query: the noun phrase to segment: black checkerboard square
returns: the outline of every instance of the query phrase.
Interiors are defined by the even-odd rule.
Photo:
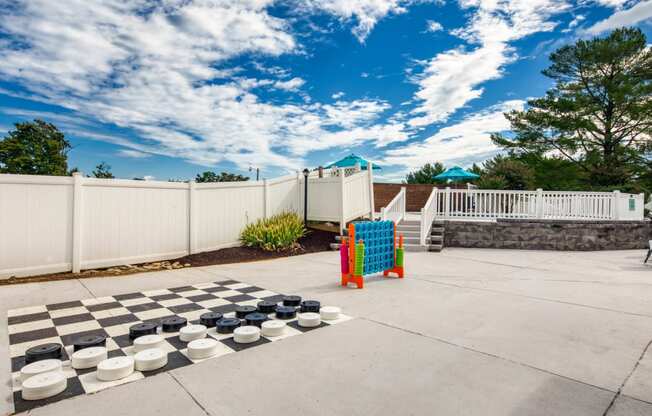
[[[181,298],[181,296],[175,293],[167,293],[169,294],[165,294],[152,296],[149,298],[157,302],[159,301],[172,299]]]
[[[245,294],[241,294],[241,295],[226,297],[224,299],[234,303],[242,302],[257,299],[253,297]]]
[[[71,308],[76,307],[83,306],[81,302],[82,301],[70,301],[72,302],[67,302],[54,304],[46,305],[47,310],[49,311],[53,311]]]
[[[145,297],[145,295],[141,293],[137,292],[135,293],[124,294],[118,295],[114,295],[113,298],[118,301],[130,300]]]
[[[71,315],[58,318],[53,318],[52,321],[55,326],[65,325],[82,322],[87,321],[94,320],[94,317],[89,313],[82,313],[84,314]]]
[[[51,315],[47,312],[39,312],[41,313],[36,313],[24,315],[16,316],[12,316],[8,318],[8,324],[9,326],[37,321],[49,319]]]
[[[108,303],[104,303],[92,305],[85,306],[91,312],[96,312],[118,308],[122,306],[119,302],[106,302]]]

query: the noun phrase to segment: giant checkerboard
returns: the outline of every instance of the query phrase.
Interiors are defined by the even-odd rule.
[[[202,360],[192,360],[187,356],[186,343],[179,339],[178,333],[160,333],[165,339],[165,348],[168,352],[168,364],[161,369],[149,372],[135,372],[127,378],[111,382],[99,381],[96,377],[96,369],[76,370],[71,367],[69,358],[72,354],[73,342],[77,337],[84,335],[103,335],[107,338],[108,357],[134,354],[132,343],[129,337],[129,327],[140,322],[159,322],[164,318],[172,316],[183,316],[191,323],[197,323],[201,314],[211,311],[223,313],[227,317],[233,317],[237,305],[255,305],[262,300],[280,302],[284,295],[255,286],[233,280],[219,281],[165,289],[140,292],[54,304],[8,310],[8,326],[15,411],[20,412],[78,395],[97,392],[106,388],[151,376],[166,371],[186,366]],[[63,362],[68,381],[67,389],[62,393],[49,399],[34,401],[23,400],[21,396],[20,370],[25,364],[24,354],[28,348],[45,343],[59,343],[65,346]],[[207,334],[221,343],[219,353],[211,359],[303,333],[350,319],[343,315],[337,320],[324,322],[317,328],[301,328],[296,319],[288,320],[285,334],[278,337],[263,337],[253,344],[238,344],[234,342],[232,334],[219,334],[212,327]],[[275,319],[272,313],[269,319]]]

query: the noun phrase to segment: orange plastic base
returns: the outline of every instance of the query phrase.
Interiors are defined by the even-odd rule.
[[[404,268],[402,267],[398,267],[398,266],[391,269],[385,270],[383,273],[384,276],[387,277],[389,276],[389,273],[395,273],[398,277],[399,278],[404,278]]]
[[[357,286],[357,288],[362,289],[364,286],[364,280],[362,276],[357,276],[350,274],[342,274],[342,278],[341,285],[344,286],[348,286],[349,283],[355,283]]]

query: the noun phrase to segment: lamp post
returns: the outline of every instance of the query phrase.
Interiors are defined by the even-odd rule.
[[[259,176],[260,168],[257,167],[255,168],[256,172],[256,181],[260,180],[259,179]],[[254,167],[250,165],[249,168],[249,172],[252,172],[254,169]]]
[[[303,171],[304,179],[304,225],[308,226],[307,225],[308,199],[308,177],[310,172],[306,167]]]

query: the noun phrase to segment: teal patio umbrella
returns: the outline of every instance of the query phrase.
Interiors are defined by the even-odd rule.
[[[339,168],[343,168],[354,167],[359,162],[361,170],[366,170],[368,166],[368,162],[364,159],[354,154],[352,154],[336,162],[332,163],[324,168],[330,168],[336,166]],[[381,167],[373,164],[373,169],[381,169]]]
[[[458,166],[453,167],[438,175],[434,176],[434,179],[439,180],[461,181],[466,180],[470,180],[479,178],[479,175],[469,172],[465,170]]]

